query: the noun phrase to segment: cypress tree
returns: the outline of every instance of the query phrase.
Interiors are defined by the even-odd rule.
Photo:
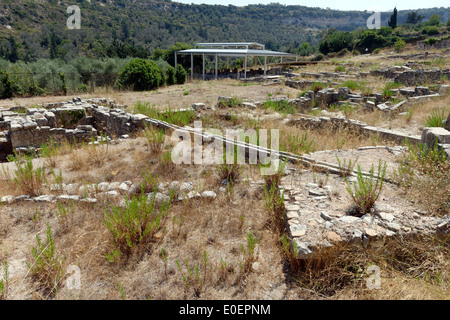
[[[394,10],[393,14],[392,14],[390,19],[388,21],[388,26],[394,29],[395,27],[396,29],[397,23],[397,10],[395,6]]]

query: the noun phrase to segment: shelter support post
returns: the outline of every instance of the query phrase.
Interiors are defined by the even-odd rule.
[[[265,56],[264,59],[264,76],[266,76],[267,68],[267,56]]]
[[[215,78],[217,81],[218,77],[218,55],[216,52],[215,59]]]
[[[193,79],[194,70],[193,65],[193,55],[191,52],[191,82]]]
[[[205,55],[203,52],[203,67],[202,72],[203,76],[203,80],[205,80]]]
[[[245,57],[244,75],[244,79],[246,79],[247,69],[247,54]]]

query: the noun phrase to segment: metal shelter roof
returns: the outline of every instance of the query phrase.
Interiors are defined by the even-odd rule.
[[[194,48],[200,48],[198,47],[209,48],[215,48],[230,49],[234,48],[236,49],[240,48],[253,49],[263,50],[265,49],[265,45],[259,43],[253,42],[225,42],[221,43],[198,43],[194,45]]]
[[[209,49],[198,48],[194,49],[190,49],[178,51],[175,53],[180,54],[205,54],[209,55],[230,56],[274,56],[272,57],[279,56],[284,56],[288,57],[289,56],[294,57],[297,55],[288,53],[267,50],[245,49]]]

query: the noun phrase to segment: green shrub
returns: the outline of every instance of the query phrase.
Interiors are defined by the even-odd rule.
[[[437,26],[426,26],[422,28],[421,32],[422,34],[431,35],[435,35],[439,34],[439,30]]]
[[[119,78],[117,81],[117,86],[120,88],[125,88],[132,89],[137,91],[150,90],[158,87],[162,80],[161,77],[161,72],[159,68],[154,61],[150,61],[142,59],[134,59],[127,63],[119,74]]]
[[[282,130],[280,138],[280,151],[290,152],[296,154],[307,154],[315,151],[317,147],[315,140],[308,137],[308,131],[306,131],[300,135],[285,134]]]
[[[150,128],[146,128],[144,131],[148,145],[149,149],[151,155],[158,155],[162,152],[164,144],[164,141],[165,135],[163,130],[155,129],[154,130],[152,126]]]
[[[172,85],[176,83],[175,73],[175,69],[173,67],[169,65],[166,70],[166,81],[167,85]]]
[[[243,262],[241,265],[241,270],[245,273],[247,273],[253,270],[253,263],[257,260],[256,245],[260,243],[260,240],[254,237],[254,236],[251,230],[248,234],[247,237],[247,245],[245,246],[241,244],[241,251],[243,255]]]
[[[184,84],[186,81],[186,71],[181,64],[177,64],[177,65],[175,73],[176,83],[179,84]]]
[[[50,138],[49,144],[45,143],[42,144],[41,147],[40,155],[46,159],[46,165],[51,168],[54,168],[56,165],[56,160],[58,153],[58,149],[54,142],[52,138]]]
[[[336,66],[334,70],[336,72],[345,72],[346,70],[344,66],[340,65],[341,66]]]
[[[13,84],[9,78],[9,76],[10,75],[6,74],[2,77],[1,82],[2,86],[1,97],[3,99],[7,99],[12,97],[13,95],[14,90],[13,88]]]
[[[399,52],[405,47],[406,43],[402,39],[398,39],[394,44],[394,50],[395,52]]]
[[[436,26],[436,27],[440,25],[441,21],[441,19],[440,15],[436,14],[433,14],[429,19],[427,23],[425,23],[429,26]]]
[[[148,200],[146,194],[141,194],[137,197],[127,200],[124,208],[117,206],[112,206],[110,210],[105,209],[105,213],[103,221],[113,238],[115,248],[112,253],[105,255],[110,262],[117,261],[122,254],[128,255],[132,249],[138,245],[147,243],[152,240],[156,232],[162,229],[168,214],[170,207],[170,202],[163,202],[160,207],[159,212],[155,209],[156,202],[155,199],[155,194],[154,192]]]
[[[336,57],[342,57],[350,53],[350,51],[346,48],[343,49],[336,54]]]
[[[37,244],[36,247],[32,247],[31,252],[32,259],[31,263],[26,262],[26,264],[30,271],[33,278],[43,286],[44,290],[53,295],[57,292],[64,275],[64,257],[60,257],[56,252],[55,243],[53,237],[52,231],[48,223],[46,234],[46,240],[44,244],[38,235],[36,235],[36,240]]]
[[[371,208],[373,207],[379,196],[381,192],[383,186],[384,180],[386,173],[386,162],[382,166],[382,161],[380,158],[378,166],[378,172],[376,178],[374,175],[374,169],[373,164],[368,177],[363,176],[360,166],[358,165],[357,181],[353,185],[353,189],[346,177],[346,190],[350,195],[353,201],[356,210],[355,215],[360,216],[370,212]]]
[[[439,41],[439,39],[431,37],[429,38],[425,40],[424,39],[424,43],[431,46]]]
[[[8,158],[15,163],[17,169],[14,172],[14,177],[11,178],[9,173],[3,168],[4,175],[9,183],[13,182],[13,185],[24,193],[28,195],[35,196],[41,194],[42,188],[45,183],[45,166],[34,168],[32,161],[34,157],[28,156],[21,157],[16,154],[15,156]]]

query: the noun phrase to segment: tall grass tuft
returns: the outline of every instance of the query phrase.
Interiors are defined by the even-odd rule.
[[[44,243],[37,234],[36,239],[36,247],[32,246],[31,253],[32,259],[31,263],[26,263],[32,275],[32,277],[42,285],[44,290],[51,295],[53,295],[57,292],[64,275],[64,257],[60,257],[56,252],[56,249],[52,231],[48,223],[46,234],[46,240]]]
[[[374,169],[373,164],[369,173],[369,177],[364,177],[361,170],[360,166],[358,165],[357,181],[353,185],[353,189],[346,177],[346,190],[350,195],[354,203],[356,211],[356,216],[361,216],[369,212],[374,205],[378,198],[381,192],[383,186],[384,180],[386,173],[386,162],[383,166],[380,158],[378,166],[378,171],[377,176],[374,176]]]
[[[33,196],[40,195],[46,180],[45,175],[45,166],[34,168],[33,161],[33,157],[29,156],[20,156],[16,154],[15,156],[8,158],[15,163],[17,169],[13,171],[15,172],[12,178],[10,174],[3,166],[3,173],[9,184],[11,184],[25,194]]]
[[[269,99],[264,102],[263,107],[267,109],[271,109],[277,112],[284,114],[293,114],[297,112],[296,106],[288,101],[286,100],[273,100]]]
[[[444,127],[444,121],[445,121],[447,117],[446,118],[445,108],[441,109],[443,110],[432,110],[430,115],[426,118],[424,125],[426,127]]]
[[[146,128],[144,131],[147,141],[150,152],[153,155],[158,155],[162,152],[164,144],[164,137],[165,139],[164,131],[150,127],[151,128]]]
[[[112,206],[110,210],[105,209],[105,214],[103,220],[104,224],[112,235],[115,248],[112,253],[105,255],[110,262],[120,259],[121,254],[129,254],[133,248],[140,244],[145,244],[152,240],[156,232],[163,228],[166,219],[170,208],[170,202],[163,202],[158,210],[156,210],[156,203],[154,192],[150,198],[143,194],[126,201],[125,207],[116,206]]]

